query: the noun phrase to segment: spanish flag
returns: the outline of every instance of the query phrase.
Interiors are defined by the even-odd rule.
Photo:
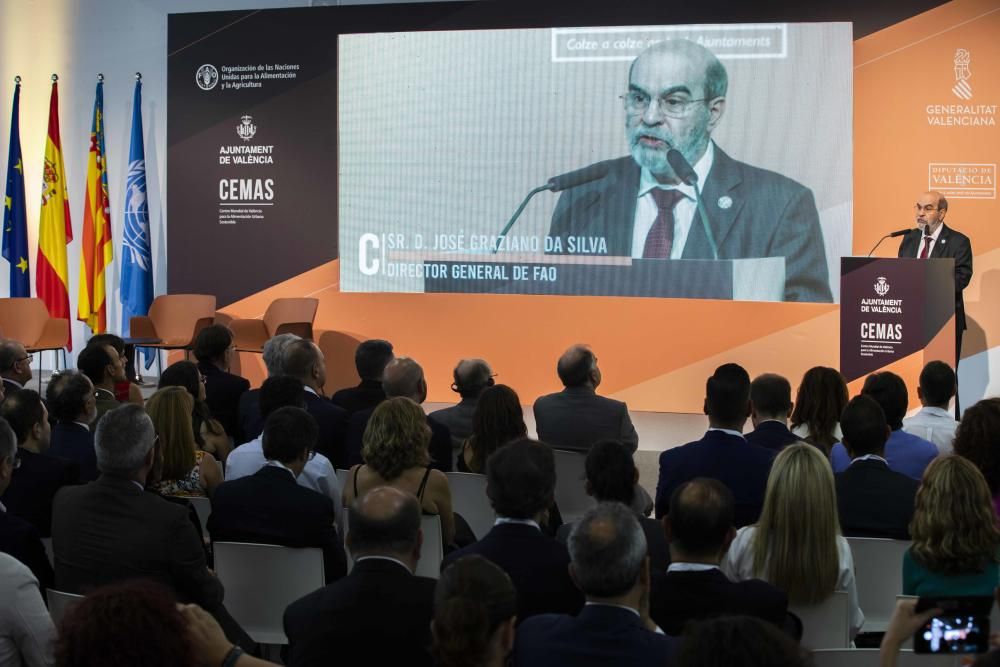
[[[52,86],[47,138],[44,155],[42,202],[39,223],[38,246],[36,261],[36,289],[38,297],[44,301],[51,316],[69,319],[67,244],[72,240],[71,220],[59,129],[57,84],[54,80]],[[66,346],[71,350],[71,339]]]
[[[113,247],[108,190],[108,182],[104,135],[103,98],[103,82],[97,83],[90,141],[81,249],[78,303],[78,319],[86,323],[94,334],[106,332],[106,309],[105,268],[111,264],[113,257]]]

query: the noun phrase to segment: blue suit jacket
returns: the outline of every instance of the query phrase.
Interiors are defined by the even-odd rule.
[[[60,457],[76,462],[79,467],[79,482],[84,483],[97,479],[98,475],[93,433],[86,427],[74,422],[59,422],[53,426],[51,434],[51,444],[48,453],[52,456]]]
[[[617,665],[663,667],[671,664],[676,642],[672,637],[656,633],[644,628],[638,615],[626,609],[603,605],[591,605],[585,607],[576,617],[560,614],[546,614],[530,618],[521,623],[517,630],[513,655],[516,667],[551,667],[557,665],[571,665],[578,667]]]
[[[922,479],[923,472],[932,460],[938,456],[939,451],[934,444],[924,439],[899,429],[891,432],[890,436],[885,445],[885,457],[891,470],[905,475],[918,481]],[[836,443],[831,450],[831,464],[835,473],[844,472],[850,466],[851,460],[843,443]]]
[[[697,477],[707,477],[719,480],[732,491],[735,499],[735,526],[740,527],[754,523],[758,518],[763,502],[767,479],[775,452],[750,444],[741,437],[710,429],[701,440],[665,451],[659,456],[659,476],[656,493],[655,506],[657,519],[668,514],[671,494],[681,484]]]

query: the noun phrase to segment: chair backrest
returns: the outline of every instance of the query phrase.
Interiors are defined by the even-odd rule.
[[[319,300],[315,298],[299,297],[297,298],[279,298],[274,300],[267,309],[263,317],[263,321],[270,337],[284,333],[293,333],[304,338],[312,339],[312,326],[318,306]]]
[[[895,597],[902,593],[902,564],[903,556],[911,543],[907,541],[873,538],[847,537],[847,541],[852,550],[859,604],[865,616],[865,632],[884,632],[895,608]]]
[[[423,515],[421,523],[423,538],[420,561],[416,565],[415,575],[437,579],[440,575],[441,564],[444,554],[442,530],[439,515]]]
[[[821,604],[808,606],[790,605],[789,610],[801,619],[803,626],[802,646],[810,649],[831,648],[846,648],[850,646],[848,600],[846,591],[836,591]]]
[[[480,474],[456,472],[448,472],[447,476],[452,497],[452,504],[454,511],[465,519],[477,539],[482,539],[493,526],[496,520],[496,514],[489,501],[486,491],[486,476]]]
[[[51,619],[57,629],[67,611],[80,601],[85,596],[55,590],[47,587],[46,592],[46,598]]]
[[[51,537],[47,538],[41,538],[41,541],[50,565],[54,567],[54,554],[52,544],[52,538]]]
[[[585,466],[586,454],[579,452],[553,450],[557,477],[555,495],[556,502],[564,522],[571,522],[580,519],[585,512],[595,504],[593,498],[587,495],[585,489]]]
[[[814,667],[879,667],[879,649],[820,649],[813,651],[813,661]],[[901,650],[896,661],[897,667],[953,667],[961,664],[959,656],[949,655],[936,655],[914,654],[912,650]]]
[[[293,548],[262,544],[227,542],[214,542],[215,571],[226,592],[225,607],[255,642],[267,644],[287,644],[287,639],[283,629],[283,614],[289,604],[325,585],[322,550],[318,548]]]
[[[203,536],[208,536],[207,522],[208,518],[211,513],[211,502],[209,498],[205,497],[185,497],[194,507],[201,525]]]
[[[50,315],[43,301],[37,298],[0,298],[0,325],[6,338],[18,341],[26,347],[32,347],[37,340],[41,337],[46,321],[50,319]]]
[[[152,321],[158,337],[165,341],[181,342],[188,344],[193,342],[200,327],[215,319],[216,297],[212,295],[186,294],[169,294],[156,297],[149,308],[149,317]]]
[[[342,494],[346,487],[350,482],[350,470],[344,469],[337,469],[336,472],[337,480],[339,484]],[[346,527],[345,530],[346,533]]]

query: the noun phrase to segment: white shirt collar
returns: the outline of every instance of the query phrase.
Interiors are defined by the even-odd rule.
[[[653,189],[658,187],[662,189],[676,189],[693,201],[695,200],[695,192],[694,187],[681,183],[674,185],[664,186],[651,174],[647,168],[643,167],[641,171],[639,191],[637,196],[642,197]],[[701,158],[692,166],[698,178],[698,184],[704,184],[714,161],[714,142],[709,141],[705,151]]]
[[[0,513],[6,513],[7,511],[6,507],[4,506],[2,502],[0,502]]]
[[[717,431],[736,436],[742,438],[740,439],[745,439],[743,435],[740,431],[729,429],[718,428],[714,427],[710,427],[707,431]]]
[[[925,406],[920,409],[917,414],[927,415],[946,418],[946,419],[953,420],[953,416],[947,409],[931,406]]]
[[[934,243],[936,243],[940,236],[944,226],[943,220],[937,227],[937,229],[930,235]],[[922,237],[927,235],[922,231]]]
[[[386,556],[376,556],[366,556],[355,559],[355,563],[359,563],[363,561],[370,560],[379,560],[390,561],[398,564],[405,568],[409,572],[413,575],[413,570],[405,563],[398,559]]]
[[[697,572],[713,570],[720,570],[719,566],[701,563],[672,562],[668,567],[668,572]]]
[[[859,461],[863,461],[872,460],[879,461],[887,465],[888,465],[888,461],[883,457],[873,454],[868,454],[852,459],[851,464]]]
[[[279,468],[283,469],[287,471],[292,475],[293,479],[297,479],[297,476],[294,471],[289,468],[279,461],[275,460],[267,460],[265,465]]]
[[[527,525],[532,526],[540,531],[540,526],[536,521],[529,519],[520,519],[504,517],[497,517],[495,521],[494,525],[508,524]]]
[[[624,605],[591,601],[586,601],[584,606],[601,606],[617,608],[630,611],[638,617],[642,618],[640,614],[635,608]]]
[[[4,381],[10,383],[14,385],[18,388],[24,388],[24,385],[10,378],[3,378]]]
[[[84,422],[76,421],[75,421],[71,423],[73,423],[81,426],[89,430],[90,426],[90,424]]]
[[[319,396],[318,392],[311,387],[307,385],[304,385],[304,390],[314,395]]]

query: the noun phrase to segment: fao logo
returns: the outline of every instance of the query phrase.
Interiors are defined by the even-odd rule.
[[[198,86],[203,90],[208,91],[212,89],[217,85],[219,77],[218,71],[215,66],[208,64],[204,64],[196,71],[196,81]]]
[[[874,286],[875,291],[880,297],[884,297],[890,290],[890,286],[885,277],[881,276],[877,278],[877,281]]]
[[[250,141],[255,136],[257,128],[253,121],[252,116],[248,115],[241,116],[241,124],[237,125],[236,128],[237,134],[245,141]]]

